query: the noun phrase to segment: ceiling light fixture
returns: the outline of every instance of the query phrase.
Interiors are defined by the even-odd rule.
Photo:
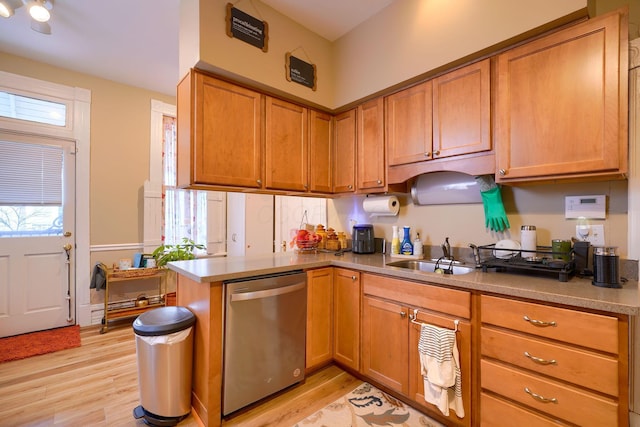
[[[51,32],[51,28],[48,22],[51,17],[51,11],[53,8],[53,0],[0,0],[0,17],[8,18],[15,14],[15,10],[25,5],[32,19],[31,22],[31,29],[40,33],[49,35]]]
[[[27,7],[30,15],[35,21],[41,22],[45,22],[49,21],[50,17],[50,13],[49,11],[52,7],[52,3],[50,3],[50,0],[32,0],[27,3]]]
[[[14,15],[16,9],[22,6],[22,1],[18,0],[0,0],[0,17],[8,18]]]

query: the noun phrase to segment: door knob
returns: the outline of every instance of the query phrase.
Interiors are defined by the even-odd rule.
[[[66,237],[71,237],[72,235],[72,233],[68,231],[64,232],[63,236]]]
[[[64,250],[66,251],[70,251],[72,249],[72,245],[70,244],[65,244],[63,247]]]

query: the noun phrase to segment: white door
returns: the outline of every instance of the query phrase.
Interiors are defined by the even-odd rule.
[[[239,256],[265,254],[274,252],[273,247],[274,242],[273,233],[274,226],[273,195],[236,193],[229,192],[227,196],[227,256]]]
[[[74,231],[75,217],[75,142],[20,134],[0,133],[0,337],[65,326],[75,324],[75,235]]]

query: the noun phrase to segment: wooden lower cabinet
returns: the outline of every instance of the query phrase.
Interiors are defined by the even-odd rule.
[[[333,277],[334,283],[334,338],[333,359],[342,365],[357,371],[360,367],[360,322],[361,318],[360,305],[360,273],[356,271],[340,268],[335,268]]]
[[[329,363],[333,357],[333,268],[324,268],[320,269],[307,271],[307,310],[306,341],[306,370],[310,371]]]
[[[628,376],[628,316],[593,313],[506,298],[482,295],[480,299],[481,337],[480,352],[481,426],[502,426],[505,418],[498,416],[495,411],[522,421],[513,425],[534,425],[629,426],[628,408],[629,393]]]
[[[388,277],[362,273],[363,297],[362,344],[362,374],[376,382],[400,393],[421,406],[424,411],[435,418],[446,419],[450,426],[472,426],[472,404],[471,400],[472,388],[471,312],[470,293],[426,284],[406,281]],[[460,364],[464,413],[458,414],[452,409],[447,417],[434,405],[424,400],[424,385],[418,348],[422,323],[449,329],[455,329],[455,320],[459,321],[456,335]],[[436,310],[448,310],[443,312]]]
[[[409,330],[407,320],[407,308],[393,301],[388,301],[364,295],[363,303],[362,340],[364,344],[362,350],[362,366],[361,373],[394,390],[408,396],[409,388],[409,341],[408,336]]]

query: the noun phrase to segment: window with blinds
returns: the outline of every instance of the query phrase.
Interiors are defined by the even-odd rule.
[[[63,174],[63,163],[64,155],[62,147],[51,145],[0,140],[0,209],[0,237],[51,235],[62,234]]]
[[[39,99],[32,98],[2,91],[0,91],[0,116],[10,118],[64,127],[66,124],[66,117],[67,107],[64,103],[60,103]]]

